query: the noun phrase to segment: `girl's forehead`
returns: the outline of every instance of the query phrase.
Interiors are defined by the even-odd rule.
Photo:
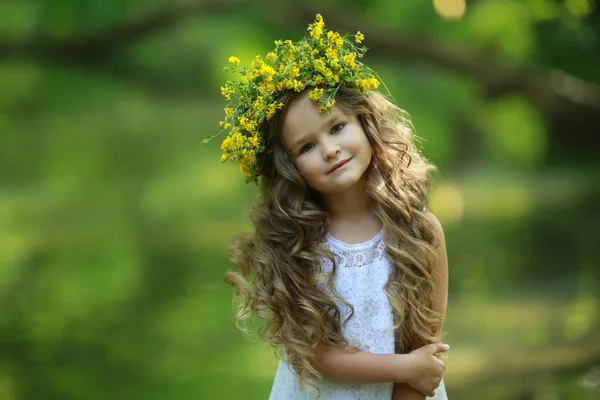
[[[283,122],[282,133],[283,140],[288,144],[290,140],[306,135],[318,132],[325,127],[335,119],[345,115],[343,111],[335,104],[330,112],[322,114],[319,110],[319,104],[314,102],[308,98],[308,95],[304,95],[296,102],[288,106]]]

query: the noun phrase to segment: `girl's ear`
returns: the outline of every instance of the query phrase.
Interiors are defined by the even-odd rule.
[[[291,152],[286,149],[286,152],[287,158],[290,163],[295,170],[302,176],[297,166],[297,164]]]
[[[294,161],[293,160],[292,165],[298,174],[303,177],[302,173],[300,171],[297,166],[296,162]]]

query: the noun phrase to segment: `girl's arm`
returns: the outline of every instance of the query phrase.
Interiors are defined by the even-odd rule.
[[[434,224],[439,244],[437,248],[437,260],[433,270],[433,275],[435,290],[433,301],[433,310],[445,317],[447,305],[448,281],[448,264],[445,240],[443,229],[438,219],[432,213],[428,212],[428,215]],[[425,400],[425,395],[405,383],[395,383],[392,400]],[[438,328],[441,331],[443,323],[443,318],[442,322]]]
[[[439,382],[445,367],[443,362],[434,357],[435,354],[447,351],[448,347],[441,343],[434,343],[422,347],[407,354],[375,354],[345,347],[322,347],[317,350],[316,360],[313,365],[322,375],[325,379],[340,382],[368,383],[387,382],[395,382],[406,383],[423,393],[432,395]]]
[[[425,400],[426,396],[406,383],[395,383],[392,398],[392,400]]]
[[[398,354],[374,354],[344,347],[322,347],[317,350],[316,356],[315,367],[322,375],[324,379],[337,382],[369,383],[390,382],[406,382],[409,378],[410,362],[406,355]]]

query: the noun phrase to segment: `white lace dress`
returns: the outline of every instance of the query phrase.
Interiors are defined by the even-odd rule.
[[[338,266],[334,280],[335,287],[339,295],[354,306],[354,315],[342,328],[344,336],[360,350],[378,354],[394,354],[394,339],[392,309],[383,289],[391,273],[391,266],[385,252],[381,230],[372,240],[358,244],[347,244],[327,234],[325,244],[336,254]],[[324,380],[321,384],[321,400],[356,400],[360,399],[381,400],[390,400],[393,392],[393,382],[366,384],[339,383]],[[301,390],[297,375],[285,359],[285,353],[278,366],[269,400],[312,400],[316,398],[316,392],[307,393]],[[427,399],[447,400],[443,379],[433,398]],[[332,263],[325,258],[322,262],[322,269],[327,275],[332,269]],[[342,316],[348,315],[349,309],[338,302]]]

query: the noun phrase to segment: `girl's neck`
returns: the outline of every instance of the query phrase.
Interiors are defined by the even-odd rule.
[[[367,192],[366,187],[366,179],[363,177],[356,185],[344,192],[332,194],[322,194],[321,196],[326,208],[330,223],[330,225],[362,224],[364,223],[371,224],[375,221],[375,225],[379,225],[374,212],[374,201]]]

